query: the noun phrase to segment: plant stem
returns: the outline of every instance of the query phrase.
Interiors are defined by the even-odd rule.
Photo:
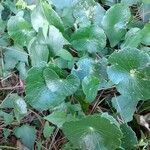
[[[0,145],[0,148],[5,149],[17,150],[19,149],[14,147],[8,146],[4,146]]]

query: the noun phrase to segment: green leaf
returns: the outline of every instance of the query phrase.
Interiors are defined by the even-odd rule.
[[[31,13],[31,21],[32,25],[36,32],[37,31],[38,33],[39,29],[39,28],[43,28],[42,29],[47,26],[48,26],[48,22],[46,18],[42,9],[41,3],[38,3]]]
[[[16,111],[21,115],[27,114],[27,106],[23,98],[18,96],[19,95],[13,95],[15,96],[14,107],[15,112]]]
[[[44,124],[43,134],[46,139],[49,138],[52,134],[55,128],[55,127],[49,125],[49,124],[46,120],[45,126]]]
[[[76,148],[69,142],[64,145],[62,150],[76,150]]]
[[[58,52],[57,56],[59,56],[63,59],[68,61],[72,61],[73,59],[73,57],[67,50],[63,49],[59,51]]]
[[[127,47],[138,47],[140,43],[142,43],[146,45],[150,45],[149,42],[150,44],[150,23],[149,23],[145,25],[143,29],[140,30],[139,28],[131,28],[127,33],[125,37],[125,41],[123,45],[122,43],[122,48]]]
[[[73,94],[78,89],[80,81],[79,83],[79,81],[77,77],[73,75],[66,76],[68,77],[65,79],[61,79],[54,71],[49,68],[45,68],[43,72],[43,75],[45,79],[46,84],[49,89],[50,90],[55,93],[56,91],[56,93],[61,95],[64,96],[69,96]]]
[[[13,101],[14,103],[15,98],[14,94],[9,94],[11,95],[7,95],[7,97],[1,102],[0,107],[1,108],[13,108],[14,104],[13,106]]]
[[[82,87],[83,91],[86,96],[86,100],[90,103],[94,100],[97,94],[99,87],[100,83],[100,79],[94,76],[90,75],[90,76],[85,77],[82,82]]]
[[[134,47],[134,48],[138,47],[138,46],[141,42],[142,38],[141,31],[139,28],[131,28],[127,33],[125,36],[125,41],[122,45],[121,47],[123,48],[128,47]]]
[[[85,79],[83,78],[89,75],[94,73],[94,60],[91,58],[81,58],[76,64],[76,65],[72,70],[72,74],[73,74],[79,77],[79,79],[82,79],[80,80]]]
[[[16,43],[23,46],[27,46],[31,39],[34,37],[35,33],[33,29],[32,28],[32,27],[29,22],[26,21],[22,16],[21,12],[19,13],[15,16],[11,16],[11,17],[8,21],[7,26],[8,32],[9,34]]]
[[[105,13],[105,9],[98,3],[97,3],[93,0],[80,0],[75,2],[77,3],[72,7],[73,13],[73,15],[76,20],[75,19],[75,24],[82,28],[83,27],[89,26],[89,25],[93,24],[99,26],[101,26],[101,21]]]
[[[13,108],[14,109],[21,114],[26,114],[27,112],[27,106],[23,98],[19,96],[16,94],[10,94],[10,95],[6,97],[0,105],[0,108]]]
[[[27,115],[27,105],[22,97],[20,97],[17,95],[16,94],[16,98],[14,102],[14,108],[13,106],[14,110],[13,109],[15,117],[16,118],[18,122],[20,122],[22,118],[26,115]]]
[[[21,139],[22,143],[27,147],[30,149],[33,149],[35,140],[36,138],[36,131],[34,127],[27,125],[22,125],[21,127],[17,127],[14,131],[15,136],[20,139]]]
[[[21,62],[28,63],[28,55],[23,49],[16,47],[6,47],[4,52],[4,56],[5,64],[4,63],[5,70],[7,70],[14,69],[16,65],[19,61]]]
[[[150,46],[150,23],[149,23],[147,24],[146,24],[142,30],[142,36],[143,34],[142,43],[144,44]]]
[[[83,150],[87,150],[85,149],[92,150],[114,150],[120,146],[121,142],[122,135],[121,131],[118,126],[117,126],[112,122],[106,118],[99,115],[94,115],[92,116],[88,116],[78,121],[66,122],[63,126],[63,131],[66,136],[70,141],[73,145]]]
[[[21,97],[16,94],[10,94],[10,95],[6,97],[3,101],[0,106],[0,108],[11,108],[13,109],[12,113],[13,112],[17,120],[17,121],[21,121],[19,120],[26,115],[27,115],[27,105],[22,97]],[[8,120],[12,120],[12,121],[14,120],[10,118],[12,118],[9,113],[8,116],[6,113],[4,116],[4,120],[5,119],[7,123],[11,123],[12,122]]]
[[[148,0],[142,0],[142,2],[143,2],[139,8],[139,10],[138,10],[140,14],[139,14],[141,17],[143,22],[145,23],[150,21],[150,10],[149,12],[150,6],[150,1]]]
[[[119,121],[118,123],[117,121],[114,117],[110,115],[106,112],[104,113],[102,113],[101,116],[109,120],[111,121],[109,122],[111,122],[117,126],[120,127]]]
[[[49,24],[53,25],[57,28],[62,32],[64,31],[64,27],[63,23],[61,19],[56,12],[52,9],[51,5],[50,5],[45,1],[44,0],[41,4],[42,6],[43,12],[46,18],[49,23]]]
[[[27,68],[25,63],[23,62],[19,62],[16,67],[16,68],[19,72],[19,75],[20,79],[24,81],[26,79],[27,75]]]
[[[121,3],[125,4],[129,6],[133,6],[131,5],[136,4],[139,2],[141,1],[139,0],[121,0]]]
[[[89,27],[80,28],[73,34],[71,38],[71,42],[74,48],[78,50],[79,51],[87,51],[91,53],[96,52],[100,52],[106,45],[106,36],[102,28],[101,28],[97,26],[87,26]]]
[[[10,137],[10,133],[11,134],[9,129],[5,128],[4,127],[3,132],[5,139],[7,139],[9,135]]]
[[[126,150],[126,149],[131,150],[136,149],[136,144],[137,146],[138,142],[135,132],[133,131],[131,127],[126,124],[122,124],[120,127],[123,133],[122,143],[122,147]]]
[[[49,4],[45,1],[40,1],[36,6],[36,8],[32,11],[31,16],[31,21],[34,29],[38,32],[39,28],[42,28],[44,32],[47,33],[45,32],[49,30],[47,30],[44,31],[44,29],[47,29],[48,24],[49,25],[53,25],[61,31],[62,31],[63,33],[64,29],[63,23],[61,19],[58,15],[52,8],[50,4]]]
[[[58,104],[62,103],[66,96],[72,95],[78,88],[80,83],[78,78],[72,75],[67,76],[67,78],[65,79],[60,78],[53,69],[55,68],[50,65],[48,66],[42,65],[40,66],[31,68],[29,72],[28,71],[28,76],[26,82],[26,98],[29,104],[35,108],[41,110],[46,110],[53,107],[58,105]]]
[[[127,97],[123,96],[117,96],[119,97],[114,97],[112,100],[113,107],[117,110],[117,113],[119,113],[121,117],[124,122],[129,122],[133,120],[133,116],[136,110],[136,105],[137,107],[138,101],[136,99],[132,99],[126,96]]]
[[[125,35],[126,31],[126,26],[131,16],[130,11],[130,10],[126,5],[122,4],[116,4],[109,9],[107,11],[104,17],[103,18],[102,22],[103,28],[109,40],[111,47],[113,47],[118,44],[124,35]]]
[[[56,0],[51,0],[53,5],[56,5],[54,6],[58,9],[62,9],[66,7],[70,7],[74,5],[77,1],[71,0],[58,0],[60,1]]]
[[[36,36],[38,37],[33,38],[30,42],[28,46],[28,49],[32,65],[32,66],[36,66],[40,65],[41,62],[46,62],[47,64],[48,60],[49,52],[46,42],[42,33],[41,32]]]
[[[55,111],[49,115],[43,118],[46,120],[52,123],[58,127],[58,128],[62,128],[62,125],[66,122],[77,120],[77,118],[76,118],[71,115],[69,115],[65,112],[63,112]]]
[[[65,38],[64,38],[62,34],[58,29],[51,25],[50,27],[49,25],[49,30],[48,34],[47,43],[51,50],[54,55],[56,55],[60,52],[59,51],[63,49],[63,46],[69,44]]]
[[[5,124],[5,125],[9,125],[14,121],[14,117],[12,113],[7,113],[0,110],[0,120],[2,118]]]
[[[111,64],[112,65],[108,67],[108,75],[110,80],[115,84],[117,89],[121,94],[130,98],[130,97],[134,99],[141,100],[146,100],[150,98],[150,94],[149,92],[150,88],[150,84],[149,67],[148,68],[149,60],[149,56],[145,53],[137,49],[133,48],[127,48],[116,52],[115,52],[109,57],[109,61]]]

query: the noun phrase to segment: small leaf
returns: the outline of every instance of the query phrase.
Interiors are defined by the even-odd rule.
[[[86,27],[92,24],[99,26],[101,26],[101,21],[105,13],[105,9],[98,3],[93,0],[81,0],[73,2],[75,3],[73,7],[72,6],[73,11],[73,15],[76,20],[75,23],[76,24],[80,27],[83,28],[81,27]]]
[[[58,56],[59,56],[65,60],[70,61],[74,60],[73,59],[73,57],[67,50],[63,49],[59,51],[57,55]]]
[[[142,19],[143,22],[145,23],[150,21],[150,11],[149,13],[150,5],[150,1],[148,0],[142,0],[142,2],[143,2],[139,8],[139,10],[138,10],[140,14],[139,14]]]
[[[139,43],[142,43],[146,45],[150,45],[149,42],[150,44],[150,37],[149,39],[150,35],[149,37],[150,33],[150,23],[149,23],[145,25],[143,29],[140,30],[139,28],[131,28],[127,33],[125,37],[125,41],[123,45],[122,43],[122,48],[127,47],[137,47],[141,44]]]
[[[40,31],[36,38],[33,38],[30,42],[28,46],[28,49],[31,60],[32,66],[36,66],[40,65],[41,62],[46,62],[46,63],[48,62],[49,50],[47,46],[47,44],[42,33]]]
[[[63,23],[61,19],[56,12],[52,9],[51,5],[50,5],[45,1],[43,1],[41,5],[42,5],[43,12],[46,18],[49,23],[50,24],[54,26],[60,30],[62,33],[64,31],[64,27]]]
[[[64,38],[62,34],[58,29],[51,25],[50,27],[49,25],[49,30],[48,34],[47,43],[50,48],[52,53],[55,55],[56,55],[60,52],[59,51],[63,49],[63,46],[68,44],[67,40]]]
[[[123,133],[122,143],[122,147],[126,150],[126,149],[131,150],[135,149],[133,150],[135,150],[138,143],[138,141],[135,133],[132,129],[131,127],[126,124],[122,124],[120,127]]]
[[[10,134],[10,130],[6,128],[3,129],[3,134],[5,138],[6,140]]]
[[[4,120],[4,122],[6,125],[10,125],[14,120],[14,117],[12,113],[6,113],[2,111],[0,111],[0,118],[1,116]]]
[[[14,131],[15,136],[20,139],[21,139],[22,143],[27,147],[30,149],[33,149],[35,140],[36,138],[36,131],[34,127],[27,125],[22,125],[21,127],[17,127]]]
[[[106,118],[99,115],[95,115],[91,116],[88,116],[78,121],[76,121],[66,122],[63,126],[63,131],[66,136],[74,146],[78,147],[79,149],[86,150],[86,149],[91,150],[114,150],[119,147],[121,143],[120,141],[122,137],[122,135],[121,131],[118,126],[117,126],[109,120]]]
[[[62,9],[66,7],[70,7],[76,3],[76,1],[68,0],[58,0],[60,1],[56,0],[51,0],[53,5],[55,5],[57,9]]]
[[[42,9],[41,3],[38,3],[31,13],[31,22],[34,29],[38,32],[40,27],[41,28],[42,28],[47,25],[48,27],[48,22],[45,16],[44,17],[44,13]]]
[[[141,1],[139,0],[121,0],[121,3],[125,4],[129,6],[133,6],[131,5],[136,4],[139,2]]]
[[[5,48],[4,57],[5,63],[4,65],[6,70],[14,69],[17,63],[20,62],[28,63],[28,55],[23,49],[16,47],[7,47]]]
[[[24,98],[22,98],[18,96],[19,97],[16,97],[14,104],[14,108],[18,113],[22,115],[27,114],[27,106],[24,100],[22,99]]]
[[[94,73],[94,60],[91,58],[81,58],[76,64],[76,65],[72,70],[72,74],[73,74],[79,77],[80,80],[81,78],[81,80],[85,78],[87,76],[93,73]]]
[[[150,23],[146,24],[142,30],[142,33],[141,34],[143,35],[142,42],[144,44],[150,46]]]
[[[138,101],[136,99],[132,99],[128,97],[120,96],[116,97],[115,96],[112,100],[113,107],[115,108],[120,115],[124,122],[129,122],[133,119],[133,115],[136,110],[136,105],[137,107]]]
[[[46,139],[50,137],[52,134],[55,128],[56,127],[50,126],[48,122],[46,122],[44,126],[44,128],[43,132],[44,136]]]
[[[22,16],[23,15],[18,14],[15,16],[11,16],[11,17],[8,21],[7,27],[9,35],[11,36],[16,43],[23,46],[27,46],[30,40],[34,37],[35,33],[33,29],[32,28],[32,27],[29,22],[26,21]]]
[[[123,48],[128,47],[134,47],[134,48],[138,47],[138,46],[141,42],[142,38],[141,31],[139,28],[131,28],[127,33],[125,36],[125,41],[122,45],[121,47]]]
[[[91,53],[96,52],[100,52],[102,48],[103,49],[106,45],[106,36],[102,28],[101,28],[97,26],[90,26],[82,28],[81,28],[76,31],[72,36],[71,38],[71,42],[75,49],[77,49],[79,51],[87,51]]]
[[[99,87],[100,83],[100,79],[94,76],[90,75],[90,76],[85,77],[82,82],[82,87],[83,91],[86,96],[86,100],[90,103],[94,100],[97,94]]]
[[[27,106],[23,98],[19,96],[16,94],[12,94],[8,96],[7,96],[3,101],[0,106],[0,108],[12,108],[20,114],[22,114],[22,115],[27,113]]]
[[[111,47],[113,47],[118,44],[124,35],[125,35],[126,31],[126,26],[131,16],[129,7],[125,6],[127,5],[121,4],[117,4],[113,5],[110,9],[108,9],[104,17],[103,18],[102,22],[103,28],[109,40]]]
[[[71,115],[67,115],[67,113],[65,112],[61,112],[57,111],[59,112],[54,111],[53,113],[49,115],[44,118],[45,119],[50,122],[57,126],[58,128],[62,128],[62,125],[66,122],[73,121],[74,120],[78,120],[76,118]]]

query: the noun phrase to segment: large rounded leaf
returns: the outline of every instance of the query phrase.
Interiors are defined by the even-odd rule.
[[[87,51],[91,53],[94,52],[98,52],[102,51],[102,50],[106,45],[106,36],[104,32],[100,27],[96,26],[87,26],[89,27],[85,27],[78,30],[73,34],[71,40],[73,42],[71,42],[74,47],[75,48],[80,51]]]
[[[68,96],[72,94],[77,90],[80,83],[78,78],[72,75],[69,76],[65,79],[60,78],[56,73],[54,70],[56,69],[51,66],[45,66],[47,67],[40,65],[42,66],[37,67],[33,67],[28,73],[28,76],[26,82],[26,98],[29,104],[35,108],[41,110],[45,110],[53,107],[58,105],[59,104],[64,100],[66,96]]]
[[[103,28],[106,33],[106,35],[107,35],[111,46],[113,47],[117,44],[119,43],[119,42],[125,34],[126,32],[126,26],[130,18],[131,14],[130,15],[130,10],[126,5],[122,4],[117,4],[113,6],[109,9],[107,11],[102,21]]]
[[[45,68],[43,72],[43,77],[44,75],[45,82],[50,91],[55,93],[55,91],[57,95],[58,94],[65,96],[68,96],[73,94],[77,89],[79,85],[79,81],[77,77],[73,75],[66,76],[68,77],[65,79],[61,79],[53,70],[49,68]]]
[[[63,126],[63,129],[64,133],[73,145],[83,150],[114,150],[120,146],[121,142],[122,134],[119,128],[114,122],[109,119],[99,115],[95,115],[93,116],[87,116],[87,117],[82,119],[79,121],[66,122]]]
[[[109,67],[108,68],[108,74],[111,81],[116,84],[116,86],[118,90],[122,95],[134,98],[135,99],[142,100],[140,99],[145,100],[150,98],[150,80],[148,62],[149,64],[149,59],[148,55],[137,49],[132,48],[128,48],[117,52],[115,52],[109,57],[109,61],[112,65]]]

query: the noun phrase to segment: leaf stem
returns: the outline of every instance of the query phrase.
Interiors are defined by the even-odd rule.
[[[0,148],[5,149],[17,150],[19,149],[14,147],[8,146],[4,146],[0,145]]]

